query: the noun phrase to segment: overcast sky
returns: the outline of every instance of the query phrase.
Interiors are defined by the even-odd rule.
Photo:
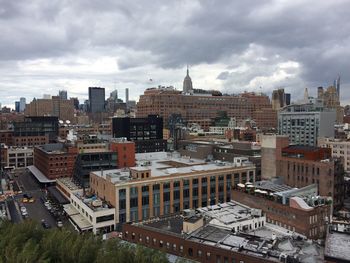
[[[156,85],[174,86],[180,90],[188,63],[194,87],[205,89],[217,89],[230,93],[246,91],[262,91],[269,95],[273,89],[283,87],[292,94],[292,99],[301,98],[305,87],[309,87],[310,95],[315,95],[317,86],[330,86],[339,73],[341,77],[341,98],[344,104],[350,101],[349,85],[350,53],[350,1],[332,0],[317,1],[295,0],[274,1],[260,0],[172,1],[127,1],[105,0],[101,1],[77,0],[72,1],[58,0],[0,0],[0,102],[4,105],[11,105],[22,96],[31,101],[33,97],[41,98],[43,94],[56,95],[60,89],[68,90],[68,97],[79,97],[81,103],[86,99],[89,85],[105,87],[108,95],[115,87],[124,100],[124,89],[129,87],[131,99],[137,100],[146,88]]]

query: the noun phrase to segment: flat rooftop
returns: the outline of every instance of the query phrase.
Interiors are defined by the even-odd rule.
[[[348,233],[336,232],[329,232],[326,239],[325,250],[325,256],[328,257],[334,258],[334,259],[346,261],[350,261],[350,234]]]
[[[253,217],[252,214],[252,209],[250,208],[235,202],[228,202],[226,203],[199,208],[196,211],[200,212],[204,217],[209,217],[213,220],[215,224],[223,226],[229,226],[230,224],[247,220]]]
[[[132,180],[130,173],[130,169],[139,172],[150,171],[152,177],[168,176],[178,174],[187,174],[199,172],[215,171],[223,169],[234,168],[233,163],[225,162],[207,162],[204,160],[180,156],[178,153],[172,154],[165,152],[157,152],[153,153],[136,154],[136,162],[137,166],[126,169],[119,169],[100,171],[94,171],[93,174],[106,178],[108,175],[111,180],[114,183],[126,182]],[[248,162],[244,167],[254,167],[252,163]]]
[[[49,154],[54,154],[67,153],[67,148],[65,148],[63,143],[52,143],[50,144],[46,144],[38,146],[36,147]]]
[[[318,244],[303,240],[292,234],[286,235],[284,231],[288,230],[275,229],[275,226],[269,227],[268,224],[260,229],[246,233],[233,233],[229,230],[214,225],[206,224],[188,235],[182,232],[183,223],[185,219],[181,215],[177,215],[156,219],[141,223],[133,223],[142,228],[146,228],[158,232],[179,237],[198,243],[238,252],[254,256],[261,258],[261,262],[267,259],[277,262],[281,262],[279,258],[283,255],[298,259],[296,262],[303,262],[307,263],[314,262],[324,262],[323,258],[324,250]]]
[[[101,211],[105,210],[114,209],[111,205],[104,201],[100,199],[100,198],[93,194],[94,195],[84,195],[81,193],[77,192],[72,194],[75,195],[77,197],[86,205],[92,210],[96,212],[97,211]]]

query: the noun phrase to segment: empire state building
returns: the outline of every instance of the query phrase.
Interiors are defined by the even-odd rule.
[[[189,70],[187,67],[187,74],[185,78],[184,77],[183,86],[183,91],[185,94],[188,93],[193,93],[192,81],[190,76],[189,75]]]

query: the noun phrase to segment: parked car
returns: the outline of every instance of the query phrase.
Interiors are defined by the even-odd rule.
[[[24,195],[23,193],[23,200],[27,199],[25,200],[27,200],[27,202],[31,203],[35,202],[35,198],[30,194],[29,193],[25,193]],[[25,201],[23,201],[21,201],[23,202]]]

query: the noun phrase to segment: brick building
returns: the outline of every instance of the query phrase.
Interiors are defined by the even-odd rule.
[[[314,239],[324,238],[326,233],[326,226],[330,219],[331,213],[331,206],[326,204],[311,206],[305,203],[304,200],[291,194],[288,198],[288,200],[284,205],[280,199],[279,199],[282,195],[277,192],[269,190],[261,190],[257,185],[257,188],[250,188],[250,192],[245,189],[241,189],[238,187],[232,191],[233,200],[253,208],[262,209],[264,213],[266,213],[267,222],[286,228],[291,231],[299,233],[309,238]],[[282,186],[276,186],[277,189]],[[292,192],[294,190],[290,189],[288,190]],[[274,194],[271,197],[270,193]]]
[[[118,157],[117,162],[117,164],[118,168],[131,167],[135,166],[135,143],[130,141],[114,139],[110,142],[109,146],[111,151],[116,152]]]
[[[49,144],[38,146],[34,148],[34,165],[29,167],[30,171],[36,176],[39,182],[43,175],[45,179],[54,180],[61,177],[72,177],[75,163],[76,157],[78,153],[77,148],[64,145],[60,143],[55,144]]]
[[[62,99],[58,96],[52,96],[52,99],[34,99],[31,103],[27,104],[25,109],[24,114],[28,116],[55,116],[62,120],[68,120],[73,123],[75,122],[74,113],[74,99],[65,100],[67,99]]]
[[[272,109],[270,101],[268,96],[254,93],[245,93],[235,96],[215,96],[208,94],[196,94],[192,95],[178,91],[173,88],[163,88],[154,88],[148,89],[140,97],[137,107],[137,117],[146,117],[150,114],[157,114],[163,118],[166,125],[168,123],[168,119],[171,114],[181,114],[182,118],[188,123],[198,123],[203,129],[208,130],[211,123],[219,111],[226,111],[229,117],[234,117],[238,120],[255,117],[254,121],[259,124],[269,125],[262,128],[275,128],[276,122],[266,123],[267,115],[271,115],[271,119],[276,118],[276,112],[266,110],[264,115],[260,114],[261,109]]]
[[[286,229],[270,225],[266,221],[265,215],[257,209],[252,209],[236,202],[232,201],[215,206],[197,209],[194,214],[189,211],[181,215],[168,216],[137,223],[123,225],[123,239],[129,242],[156,249],[168,254],[172,254],[198,262],[235,263],[278,262],[323,262],[323,250],[319,245],[312,242],[299,239],[289,233]]]
[[[283,148],[277,156],[277,175],[284,177],[284,183],[293,187],[303,187],[314,183],[318,185],[319,194],[323,196],[329,196],[333,198],[333,203],[335,211],[343,206],[344,196],[344,171],[342,161],[336,158],[332,158],[330,148],[323,148],[308,146],[299,146],[295,145]]]

